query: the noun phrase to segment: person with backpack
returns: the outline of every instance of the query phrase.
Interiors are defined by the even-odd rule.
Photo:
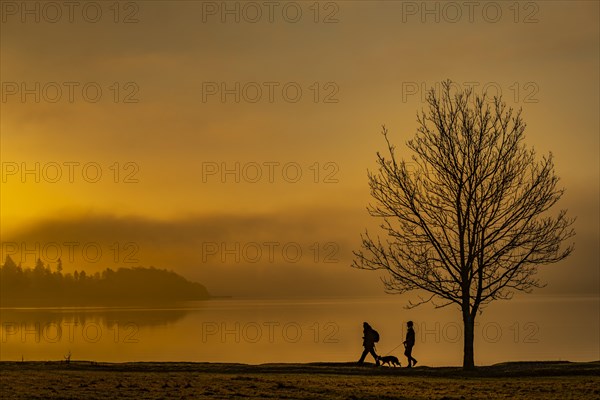
[[[367,322],[363,322],[363,344],[364,350],[358,363],[359,365],[363,363],[368,353],[372,355],[376,362],[376,366],[379,366],[379,358],[375,351],[375,345],[379,340],[379,336],[378,332],[371,327]]]

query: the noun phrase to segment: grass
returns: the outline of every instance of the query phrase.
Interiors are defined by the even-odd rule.
[[[194,399],[202,398],[221,399],[263,398],[270,399],[485,399],[600,399],[600,362],[583,363],[551,362],[506,363],[483,367],[466,372],[454,367],[441,368],[419,367],[413,369],[380,367],[376,369],[373,365],[357,366],[353,363],[267,364],[258,365],[203,363],[96,363],[80,361],[73,361],[69,364],[58,362],[0,362],[0,394],[3,399]]]

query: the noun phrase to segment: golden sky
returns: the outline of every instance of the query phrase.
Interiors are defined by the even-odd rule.
[[[552,152],[566,193],[558,206],[577,218],[574,256],[542,271],[541,276],[548,284],[547,292],[598,294],[599,264],[599,4],[593,1],[478,2],[472,13],[459,2],[430,3],[432,11],[421,9],[423,3],[360,1],[279,3],[270,23],[264,3],[228,3],[240,7],[238,23],[235,13],[222,15],[223,2],[142,1],[121,3],[116,10],[110,1],[73,9],[72,20],[63,2],[59,11],[31,1],[31,14],[16,1],[2,4],[1,51],[2,108],[0,113],[2,173],[1,210],[2,252],[31,267],[35,257],[23,253],[23,247],[50,251],[47,243],[59,243],[65,261],[69,242],[81,242],[64,269],[151,265],[172,269],[204,283],[213,294],[271,295],[370,294],[382,292],[377,275],[350,269],[351,251],[359,246],[359,233],[374,225],[364,210],[369,200],[366,170],[375,166],[375,152],[384,148],[379,126],[386,124],[401,155],[408,154],[403,144],[414,134],[424,91],[448,77],[462,86],[500,90],[508,104],[523,108],[528,143],[541,155]],[[213,243],[251,252],[257,242],[263,254],[257,263],[252,253],[241,253],[241,262],[205,256]],[[103,256],[94,263],[80,252],[85,242],[101,248]],[[297,263],[280,250],[291,243],[304,254]],[[223,182],[221,171],[239,166],[240,177],[227,173]],[[267,258],[270,242],[275,242],[273,261]]]

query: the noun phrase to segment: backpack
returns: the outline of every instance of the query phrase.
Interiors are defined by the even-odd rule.
[[[379,342],[380,338],[379,333],[375,330],[373,329],[372,331],[373,335],[373,339],[375,343]]]

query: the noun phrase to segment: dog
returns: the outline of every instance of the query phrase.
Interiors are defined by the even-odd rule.
[[[386,364],[391,367],[392,366],[396,366],[400,367],[401,365],[398,358],[390,355],[391,356],[379,356],[378,359],[381,363],[382,366]]]

